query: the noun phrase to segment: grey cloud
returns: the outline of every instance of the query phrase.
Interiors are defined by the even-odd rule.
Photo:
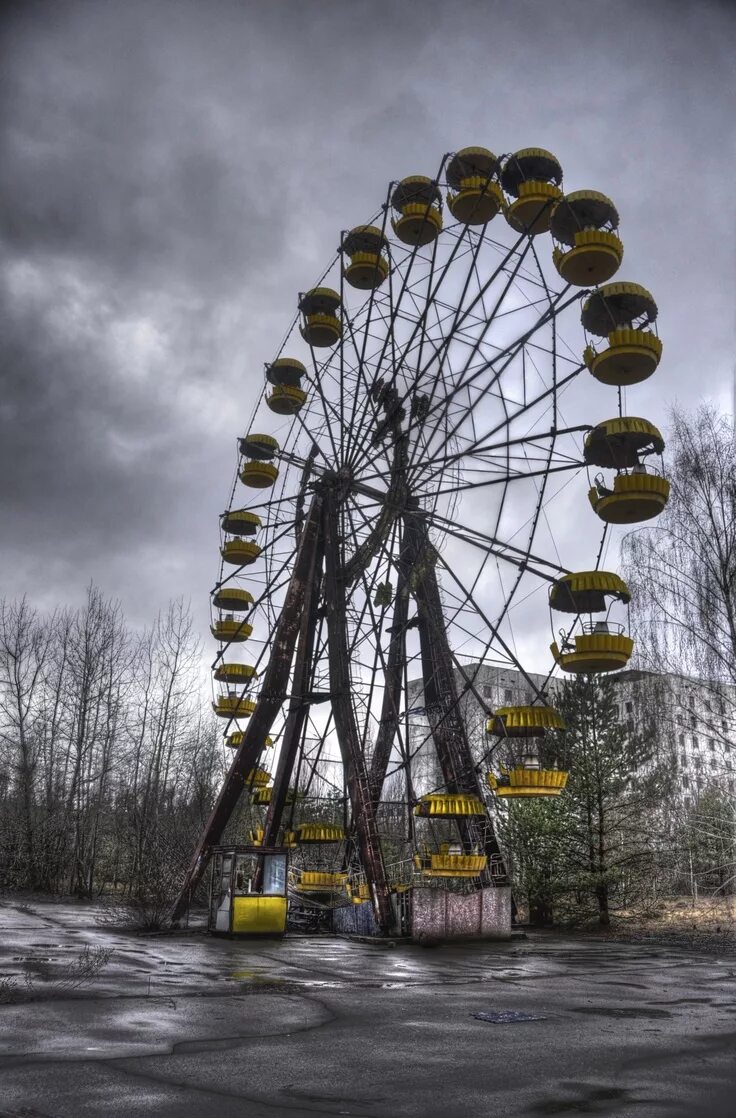
[[[571,188],[590,185],[614,195],[622,214],[627,276],[650,284],[660,300],[668,363],[661,382],[637,396],[637,407],[665,416],[662,393],[691,399],[706,387],[692,380],[693,363],[706,355],[715,387],[728,373],[732,292],[731,120],[734,20],[728,6],[713,4],[455,3],[216,2],[58,3],[6,5],[0,101],[1,368],[0,394],[3,586],[9,594],[41,585],[50,597],[71,597],[93,576],[142,619],[172,593],[190,594],[204,609],[216,564],[216,517],[226,498],[233,466],[233,442],[260,391],[262,366],[277,346],[295,310],[296,293],[309,285],[335,250],[340,229],[364,220],[383,202],[389,179],[435,169],[444,151],[468,143],[485,143],[501,151],[537,142],[559,153]]]

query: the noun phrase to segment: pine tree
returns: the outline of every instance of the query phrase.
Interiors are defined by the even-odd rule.
[[[577,883],[578,890],[595,898],[600,925],[607,926],[610,922],[609,910],[611,895],[633,879],[641,878],[652,864],[656,848],[657,820],[656,805],[664,774],[653,761],[642,775],[634,776],[637,757],[649,755],[645,743],[632,738],[618,719],[615,685],[611,678],[588,675],[566,681],[559,706],[567,727],[563,749],[570,775],[563,795],[567,822],[564,856],[568,872]]]
[[[510,867],[516,893],[524,896],[528,905],[529,921],[534,926],[552,925],[558,913],[558,903],[570,893],[571,884],[567,870],[567,852],[569,845],[570,818],[562,799],[543,799],[531,798],[509,802],[508,809],[499,819],[499,831],[504,849],[510,852]]]

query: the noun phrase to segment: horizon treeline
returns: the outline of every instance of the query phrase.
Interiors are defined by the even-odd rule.
[[[0,888],[37,890],[91,897],[106,891],[133,896],[164,887],[166,876],[178,877],[208,815],[222,777],[224,762],[221,740],[202,688],[201,651],[186,604],[174,600],[143,633],[130,629],[119,606],[92,585],[82,607],[41,614],[24,599],[0,602]]]

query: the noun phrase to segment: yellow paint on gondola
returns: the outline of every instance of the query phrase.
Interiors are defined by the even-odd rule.
[[[219,550],[225,562],[239,566],[245,566],[254,563],[260,555],[262,550],[260,546],[250,541],[235,538],[231,540],[227,540]]]
[[[215,669],[214,674],[214,679],[219,682],[233,683],[237,683],[241,684],[249,682],[257,673],[255,668],[251,665],[235,663],[219,663]]]
[[[497,777],[489,771],[487,778],[489,787],[501,798],[526,797],[559,796],[566,786],[569,774],[565,771],[559,770],[532,769],[519,766],[507,771],[501,770],[501,775]]]
[[[603,631],[602,626],[599,631],[585,632],[576,636],[573,647],[560,649],[555,641],[550,647],[554,660],[563,671],[574,674],[593,673],[601,673],[618,670],[626,666],[633,651],[633,639],[626,635]]]
[[[349,876],[346,872],[326,872],[302,870],[297,872],[296,887],[302,892],[331,892],[344,890]]]
[[[431,793],[422,797],[414,808],[414,815],[422,817],[460,818],[486,815],[485,805],[479,797],[468,794],[442,793]]]
[[[608,347],[599,351],[591,345],[587,346],[582,357],[591,374],[599,381],[610,386],[626,387],[642,382],[647,379],[656,371],[661,359],[663,348],[662,340],[649,330],[622,327],[608,333]]]
[[[415,854],[414,859],[414,865],[424,876],[435,878],[476,878],[487,868],[487,855],[470,854],[430,853],[432,854]]]
[[[227,695],[229,696],[219,696],[213,706],[215,713],[220,717],[241,719],[250,717],[256,708],[256,702],[249,698]]]
[[[606,597],[610,596],[626,604],[630,601],[630,592],[624,580],[614,572],[596,570],[570,573],[556,580],[551,586],[549,596],[550,607],[555,610],[571,613],[586,613],[603,611],[606,607]]]
[[[273,486],[279,475],[278,467],[269,462],[254,460],[245,462],[239,476],[242,483],[248,487],[260,489]]]
[[[548,730],[565,730],[564,720],[556,709],[546,706],[510,706],[498,708],[486,724],[486,733],[504,737],[527,738],[544,736]]]
[[[597,516],[606,523],[626,525],[648,521],[659,515],[664,509],[669,498],[670,484],[666,479],[656,474],[635,471],[629,474],[620,474],[614,478],[612,491],[598,484],[590,488],[588,495],[590,503]]]
[[[345,832],[342,826],[315,822],[305,822],[297,825],[295,829],[296,841],[301,844],[322,843],[339,843],[345,839]]]
[[[242,643],[252,635],[253,627],[250,623],[233,619],[226,618],[215,620],[211,625],[210,630],[213,636],[219,641],[226,643]]]
[[[307,393],[301,388],[284,385],[282,386],[275,386],[265,400],[268,408],[276,414],[289,416],[297,414],[307,401]]]
[[[392,193],[392,204],[398,215],[392,222],[392,226],[399,240],[411,246],[424,246],[435,240],[442,229],[441,194],[435,183],[425,176],[409,176],[399,182]]]

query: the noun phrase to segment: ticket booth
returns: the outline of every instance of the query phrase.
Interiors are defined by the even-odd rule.
[[[253,846],[233,846],[229,847],[215,847],[212,852],[208,930],[214,934],[237,936],[282,936],[286,930],[287,912],[288,850],[284,848],[264,848]]]

